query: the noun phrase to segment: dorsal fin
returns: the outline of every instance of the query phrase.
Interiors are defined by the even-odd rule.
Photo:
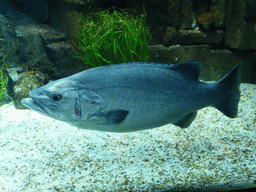
[[[185,63],[181,63],[173,64],[170,69],[175,71],[181,73],[181,75],[186,77],[190,80],[194,81],[198,80],[200,73],[203,67],[202,63],[198,62],[183,62]]]
[[[91,71],[96,70],[94,71],[104,70],[115,67],[115,68],[124,66],[123,67],[127,66],[132,67],[141,66],[139,65],[146,67],[161,68],[174,71],[180,73],[180,75],[184,77],[186,80],[191,81],[197,81],[199,77],[201,71],[203,67],[203,64],[199,62],[192,61],[188,61],[188,62],[177,63],[173,64],[158,63],[152,62],[139,62],[123,63],[105,66],[94,68],[88,69]],[[76,73],[74,77],[78,78]],[[80,73],[82,76],[84,71]]]

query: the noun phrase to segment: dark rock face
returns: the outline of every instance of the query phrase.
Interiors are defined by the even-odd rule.
[[[202,62],[204,65],[203,71],[200,75],[200,80],[210,81],[214,81],[218,80],[225,75],[240,61],[244,61],[243,65],[243,69],[242,78],[243,82],[255,82],[255,69],[254,64],[256,60],[255,54],[248,52],[231,51],[225,48],[220,48],[213,45],[190,45],[182,46],[178,45],[174,46],[166,47],[162,45],[150,45],[150,56],[149,60],[153,62],[168,63],[174,63],[190,61],[195,61]]]
[[[2,59],[7,53],[8,55],[4,62],[7,66],[10,78],[13,84],[17,83],[22,76],[22,72],[31,71],[43,73],[46,79],[56,79],[68,76],[88,68],[81,60],[71,57],[74,55],[71,44],[69,43],[70,31],[70,26],[79,19],[74,12],[82,13],[87,12],[89,7],[108,8],[114,6],[121,8],[125,7],[135,9],[141,14],[145,11],[147,15],[147,24],[150,26],[153,36],[149,43],[151,43],[149,61],[154,62],[174,63],[192,60],[204,63],[205,67],[201,77],[204,80],[216,80],[224,75],[241,60],[244,60],[243,70],[243,82],[252,83],[256,83],[256,30],[255,25],[256,19],[255,12],[256,6],[254,1],[248,0],[214,0],[210,1],[150,0],[146,1],[142,0],[131,0],[121,1],[103,0],[92,0],[88,1],[80,0],[40,0],[36,1],[28,0],[4,0],[0,2],[0,39],[5,39],[0,41],[0,55]]]
[[[243,61],[242,79],[243,83],[256,83],[256,4],[254,0],[0,0],[0,40],[0,61],[8,54],[4,61],[10,81],[7,93],[13,97],[16,108],[25,108],[20,104],[20,100],[28,96],[29,91],[52,80],[68,76],[88,68],[81,60],[72,57],[72,46],[69,41],[70,25],[80,20],[74,12],[81,13],[87,12],[90,6],[104,9],[112,7],[136,9],[140,14],[147,13],[147,24],[151,29],[154,38],[149,42],[150,46],[149,62],[174,63],[190,61],[202,62],[205,66],[199,79],[207,81],[214,81],[219,79],[229,72],[238,62]],[[248,188],[248,184],[232,183],[224,183],[224,190]],[[207,190],[207,186],[203,182],[202,189]],[[7,98],[2,103],[11,101]],[[253,177],[255,173],[247,174]],[[214,185],[209,188],[214,189]],[[254,179],[254,183],[252,187],[256,184]]]
[[[25,107],[20,103],[21,99],[26,98],[24,97],[29,97],[28,93],[32,90],[40,86],[44,85],[44,84],[46,77],[44,74],[38,71],[29,71],[22,76],[13,88],[13,92],[14,98],[13,98],[15,106],[18,109],[24,109]]]
[[[21,52],[15,29],[10,21],[2,15],[0,15],[0,39],[2,39],[0,42],[1,49],[0,52],[2,58],[1,59],[6,55],[8,54],[8,56],[4,61],[5,64],[10,67],[14,67],[18,65],[21,65],[21,58],[20,60],[21,53],[20,55]]]
[[[33,19],[29,16],[19,11],[22,6],[26,6],[28,1],[24,1],[24,2],[17,11],[16,6],[20,4],[15,4],[15,6],[12,6],[14,1],[7,3],[4,1],[2,5],[2,11],[5,15],[0,15],[0,38],[7,40],[10,47],[8,54],[8,56],[4,61],[8,68],[17,68],[23,66],[25,71],[28,70],[37,70],[42,72],[46,74],[52,78],[58,78],[70,75],[78,71],[74,65],[68,68],[69,70],[64,66],[66,72],[61,71],[62,67],[58,68],[55,66],[61,66],[60,61],[63,65],[73,63],[83,64],[79,61],[68,54],[72,51],[70,43],[67,42],[67,37],[65,32],[57,31],[53,28],[48,25],[46,25]],[[62,61],[54,59],[51,55],[49,57],[48,53],[56,55],[61,54]],[[50,48],[52,43],[54,45],[55,43],[59,43],[63,46],[57,46],[53,51],[58,52],[54,54]],[[5,55],[8,51],[7,49],[4,51],[0,49],[1,55]],[[1,41],[2,45],[5,45],[5,41]],[[86,68],[84,64],[82,65]]]
[[[256,7],[256,3],[252,1],[236,0],[230,0],[232,1],[228,1],[227,8],[227,13],[226,32],[225,45],[228,47],[237,49],[242,50],[252,50],[256,51],[256,26],[255,28],[256,17],[255,13]]]
[[[49,20],[48,15],[48,8],[47,1],[45,0],[9,0],[9,4],[16,9],[28,15],[33,19],[39,21],[43,23],[48,23]]]
[[[67,38],[65,32],[57,31],[51,27],[35,20],[20,11],[21,7],[17,8],[18,4],[13,5],[11,1],[0,1],[0,40],[0,52],[1,60],[7,55],[6,59],[3,61],[7,68],[7,74],[9,74],[9,83],[8,94],[14,96],[14,102],[17,107],[22,107],[19,102],[23,94],[16,92],[21,88],[15,89],[11,88],[20,81],[19,81],[27,71],[33,71],[37,74],[40,73],[48,79],[57,79],[62,77],[71,75],[87,67],[81,61],[70,56],[72,49],[70,43],[67,42]],[[26,75],[27,81],[32,81],[33,73],[29,76]],[[53,50],[50,47],[59,42],[59,46],[55,46]],[[56,56],[53,59],[52,55]],[[77,65],[72,64],[77,62]],[[19,83],[21,87],[23,86]],[[59,56],[57,60],[57,56]]]
[[[178,40],[179,44],[184,45],[191,45],[196,44],[194,45],[203,44],[207,44],[220,45],[224,43],[224,31],[219,29],[220,30],[213,31],[203,32],[199,30],[184,30],[180,29],[179,31],[179,35],[180,35]]]

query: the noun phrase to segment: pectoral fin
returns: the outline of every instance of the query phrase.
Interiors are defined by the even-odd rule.
[[[127,116],[129,112],[130,111],[124,110],[113,110],[109,111],[101,112],[100,113],[92,117],[91,116],[91,120],[97,121],[100,124],[118,124],[124,121]]]

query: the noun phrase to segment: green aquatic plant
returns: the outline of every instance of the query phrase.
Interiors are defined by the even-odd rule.
[[[146,25],[145,20],[146,14],[139,16],[135,16],[128,12],[123,10],[119,11],[112,8],[110,9],[94,13],[90,13],[86,16],[84,16],[80,23],[76,26],[76,37],[74,43],[74,48],[77,54],[77,58],[81,59],[84,63],[88,64],[92,67],[96,67],[106,65],[118,63],[131,62],[144,62],[148,60],[149,53],[148,42],[151,37],[149,29]]]
[[[7,93],[7,88],[8,80],[9,80],[7,75],[6,72],[6,67],[7,67],[5,63],[4,65],[4,61],[8,54],[6,54],[0,62],[0,104],[2,104],[4,100],[4,97],[8,97],[8,98],[12,99]],[[0,39],[1,41],[4,39]]]

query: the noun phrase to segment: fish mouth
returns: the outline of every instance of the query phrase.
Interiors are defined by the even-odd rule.
[[[28,108],[36,111],[40,113],[41,114],[48,116],[49,116],[47,112],[39,105],[32,99],[30,98],[25,98],[21,100],[21,104]]]
[[[28,108],[37,112],[43,115],[51,117],[50,115],[41,104],[33,99],[29,98],[25,98],[21,100],[21,104]],[[47,108],[51,108],[54,109],[55,112],[58,112],[57,114],[59,114],[59,111],[56,107],[51,106],[47,106]]]

